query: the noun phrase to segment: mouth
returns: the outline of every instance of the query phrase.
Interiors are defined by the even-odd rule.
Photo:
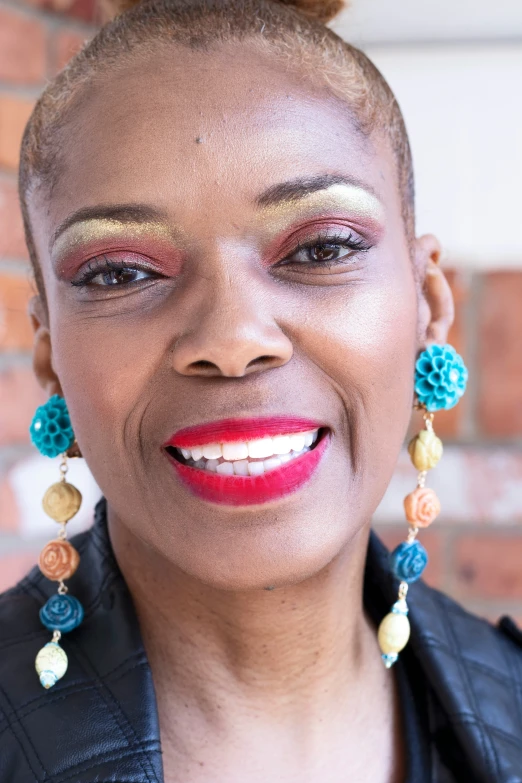
[[[181,430],[164,446],[164,450],[184,485],[194,494],[213,503],[235,505],[249,505],[263,503],[288,495],[303,486],[316,470],[329,442],[329,429],[313,421],[294,418],[228,420]]]

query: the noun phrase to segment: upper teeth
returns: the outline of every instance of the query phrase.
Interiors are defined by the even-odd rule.
[[[306,447],[310,447],[317,438],[319,430],[308,431],[289,435],[279,435],[272,437],[266,437],[254,440],[221,443],[215,442],[193,447],[189,449],[185,448],[179,449],[186,459],[191,459],[197,462],[202,459],[217,460],[221,458],[231,462],[248,459],[264,459],[275,456],[288,454],[301,451]]]

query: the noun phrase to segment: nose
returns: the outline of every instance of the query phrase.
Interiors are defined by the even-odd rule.
[[[239,377],[284,365],[289,361],[293,353],[292,343],[278,325],[270,306],[274,299],[256,283],[242,275],[227,275],[221,280],[214,279],[205,281],[197,296],[192,299],[189,322],[176,339],[172,354],[173,368],[184,376]]]

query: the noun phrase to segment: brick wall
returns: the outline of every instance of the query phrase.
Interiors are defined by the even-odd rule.
[[[427,579],[479,613],[494,619],[503,612],[509,612],[522,622],[522,257],[519,269],[474,271],[471,263],[463,270],[447,268],[458,311],[450,340],[465,357],[471,376],[469,392],[455,410],[437,415],[435,428],[446,444],[445,457],[430,477],[430,484],[436,488],[443,504],[443,516],[421,537],[431,556]],[[46,80],[56,72],[90,33],[93,15],[92,0],[28,0],[24,3],[0,0],[0,590],[15,582],[32,565],[43,543],[56,532],[39,507],[41,495],[57,474],[57,465],[36,455],[28,440],[27,429],[35,407],[44,399],[33,378],[31,368],[32,335],[25,309],[33,288],[29,273],[16,192],[16,171],[20,137],[32,105]],[[375,527],[390,546],[403,539],[405,528],[402,512],[402,498],[415,484],[415,471],[402,453],[393,482],[376,515]],[[90,523],[90,510],[99,493],[80,460],[72,469],[72,479],[85,494],[84,517],[72,523],[75,531]]]

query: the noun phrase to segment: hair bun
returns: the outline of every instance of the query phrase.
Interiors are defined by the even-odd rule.
[[[348,4],[345,0],[276,0],[277,2],[294,7],[310,18],[316,20],[325,24],[330,21],[340,13]]]
[[[293,7],[301,12],[307,17],[325,24],[330,21],[345,7],[349,4],[349,0],[272,0],[275,2]],[[106,12],[112,17],[139,4],[142,0],[102,0]]]

